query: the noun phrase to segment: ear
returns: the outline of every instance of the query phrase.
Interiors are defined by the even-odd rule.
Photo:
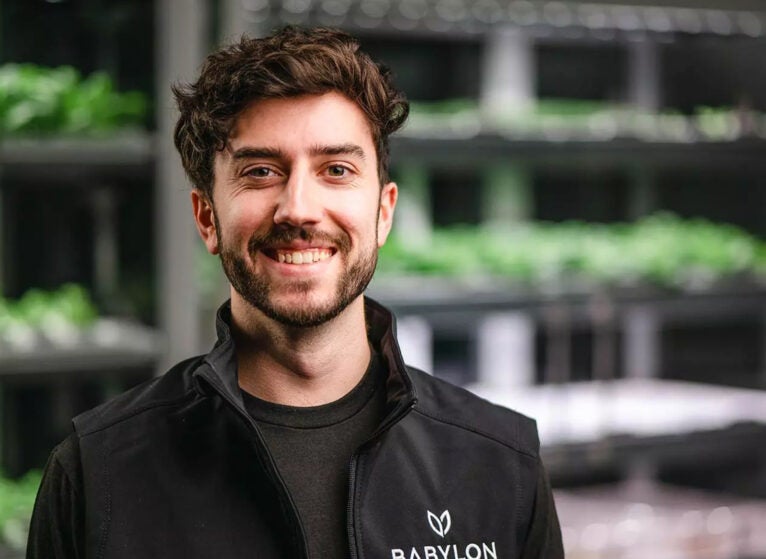
[[[394,211],[398,197],[398,188],[395,182],[389,182],[381,189],[378,222],[377,238],[378,248],[384,245],[390,232],[393,222]]]
[[[212,203],[204,192],[196,188],[191,191],[191,198],[196,226],[201,237],[209,253],[214,255],[219,253],[218,233],[216,229],[215,220]]]

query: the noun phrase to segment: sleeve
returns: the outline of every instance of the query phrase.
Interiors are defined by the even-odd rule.
[[[543,464],[538,462],[538,476],[534,507],[532,519],[525,544],[521,555],[522,559],[564,559],[564,554],[561,531],[554,500],[548,476]]]
[[[53,450],[46,465],[38,492],[31,520],[26,555],[26,559],[82,559],[84,555],[84,509],[81,468],[79,454],[79,445],[76,435],[72,434]]]

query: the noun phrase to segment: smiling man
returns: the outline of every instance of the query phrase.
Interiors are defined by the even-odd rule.
[[[210,254],[218,255],[233,289],[217,318],[218,341],[210,353],[181,362],[164,375],[74,419],[74,431],[51,455],[34,509],[27,556],[31,558],[226,558],[253,557],[459,559],[563,558],[558,522],[533,420],[491,404],[402,363],[391,313],[362,294],[374,274],[378,251],[391,230],[398,189],[388,176],[388,137],[405,122],[409,107],[387,72],[362,52],[352,37],[334,30],[287,28],[268,38],[243,40],[209,55],[196,82],[175,88],[180,114],[174,138],[193,186],[191,200],[198,231]]]

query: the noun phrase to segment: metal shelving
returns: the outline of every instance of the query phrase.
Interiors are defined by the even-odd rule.
[[[0,141],[0,163],[3,167],[50,166],[48,165],[121,167],[144,166],[153,163],[155,154],[152,136],[144,132],[127,132],[105,137],[58,137],[54,136],[46,138],[7,138]]]
[[[113,177],[137,176],[151,178],[154,155],[153,139],[145,132],[102,138],[75,137],[27,138],[4,139],[0,144],[0,175],[3,179],[24,178],[23,184],[33,184],[43,180],[46,188],[92,189],[97,197],[111,196]],[[154,330],[128,322],[102,319],[93,328],[79,336],[77,341],[68,347],[58,347],[44,341],[22,351],[16,348],[0,346],[0,379],[6,380],[19,375],[49,375],[57,371],[69,373],[94,372],[100,370],[104,373],[134,367],[151,367],[160,354],[161,348]],[[117,244],[113,216],[107,216],[106,224],[96,232],[102,235],[101,242],[96,244],[96,267],[103,252],[113,252]],[[113,210],[113,205],[106,203],[99,207]],[[0,194],[5,186],[0,181]],[[116,258],[112,253],[106,259]],[[108,286],[96,286],[108,290]],[[113,279],[107,270],[106,276]]]
[[[476,318],[487,312],[522,310],[538,317],[550,304],[559,304],[567,307],[573,319],[587,322],[593,298],[607,299],[617,312],[635,305],[650,305],[666,320],[688,320],[705,316],[725,314],[735,315],[742,312],[766,312],[766,285],[758,281],[725,281],[699,289],[674,289],[645,286],[606,289],[590,286],[563,285],[555,287],[531,289],[511,286],[498,279],[467,278],[463,281],[445,278],[427,277],[378,277],[367,292],[401,314],[425,316],[444,326],[454,321],[457,326],[469,318]]]
[[[0,142],[0,181],[19,178],[26,183],[33,181],[44,181],[46,188],[102,189],[116,178],[139,178],[151,181],[155,159],[154,138],[147,133],[129,132],[108,137],[6,138]]]
[[[570,138],[559,141],[540,139],[515,139],[489,134],[464,137],[443,135],[437,138],[413,138],[403,134],[391,139],[392,159],[400,163],[414,163],[443,168],[471,165],[476,166],[489,162],[506,161],[541,162],[548,164],[588,165],[594,163],[608,163],[614,165],[633,165],[637,164],[674,165],[685,167],[736,165],[746,164],[759,167],[765,165],[763,156],[766,140],[759,138],[743,138],[735,141],[715,142],[709,141],[677,142],[648,141],[625,138],[601,140]]]
[[[55,430],[64,429],[72,415],[78,411],[73,391],[83,381],[95,380],[105,395],[114,393],[123,382],[134,382],[151,374],[164,349],[163,340],[156,330],[125,319],[101,318],[86,329],[68,332],[60,339],[49,339],[39,332],[29,331],[25,339],[13,343],[0,340],[0,413],[3,417],[0,439],[3,466],[6,471],[19,473],[25,468],[16,450],[24,443],[19,439],[21,412],[17,395],[27,389],[45,385],[54,392],[57,411]],[[117,279],[118,224],[115,197],[123,179],[151,181],[155,157],[153,139],[147,133],[129,133],[110,137],[5,138],[0,143],[0,200],[12,190],[34,188],[79,190],[90,203],[94,213],[93,280],[97,293],[105,297],[113,293]],[[0,274],[9,279],[16,253],[0,236],[0,248],[11,249],[10,253],[0,254]],[[25,217],[7,210],[4,231],[13,232],[15,223]],[[2,272],[7,265],[8,275]]]
[[[151,369],[162,351],[162,339],[155,330],[131,321],[101,318],[85,330],[75,333],[73,337],[65,342],[54,342],[38,336],[23,347],[0,346],[0,381],[18,383],[38,382],[53,378],[59,380],[92,377],[97,379],[107,373],[111,374],[132,369]]]
[[[91,226],[92,254],[80,258],[90,266],[94,294],[99,302],[111,303],[118,290],[120,274],[119,249],[124,246],[119,221],[121,200],[156,200],[146,208],[144,231],[156,231],[144,253],[156,255],[157,308],[150,311],[158,322],[157,330],[126,320],[101,318],[91,331],[83,332],[75,343],[56,346],[43,340],[24,349],[0,346],[0,399],[4,400],[2,453],[7,471],[19,473],[21,454],[15,453],[18,443],[18,395],[30,385],[45,385],[56,392],[56,407],[61,409],[54,419],[56,433],[63,433],[72,415],[78,412],[73,394],[80,380],[95,380],[107,396],[181,358],[200,351],[197,328],[198,303],[194,285],[193,262],[195,237],[189,206],[186,180],[172,144],[172,129],[175,118],[170,84],[193,75],[204,55],[210,11],[207,0],[181,4],[171,0],[154,1],[155,75],[149,82],[157,85],[153,106],[158,107],[156,135],[138,130],[122,130],[110,136],[25,138],[0,138],[0,210],[4,210],[3,232],[13,235],[24,218],[11,204],[18,200],[26,200],[39,193],[57,191],[53,199],[70,198],[79,215],[90,212],[89,223],[71,226],[85,232]],[[0,238],[0,276],[9,292],[22,292],[27,286],[20,283],[13,265],[20,249],[16,238]],[[98,48],[111,47],[105,56],[96,57],[98,66],[117,74],[117,42],[97,41]],[[116,300],[116,312],[122,315],[128,311]],[[133,198],[134,188],[142,188],[138,197]],[[137,211],[130,207],[131,220]],[[61,243],[71,250],[72,242]],[[152,68],[144,60],[142,68]],[[155,283],[146,277],[147,286]],[[141,21],[151,21],[151,15]]]
[[[285,22],[297,24],[345,26],[359,32],[374,33],[444,34],[455,37],[477,36],[501,25],[519,28],[533,36],[542,38],[591,39],[610,41],[646,35],[661,37],[675,34],[710,35],[721,37],[741,36],[754,38],[763,36],[766,24],[760,5],[753,2],[714,2],[712,6],[702,9],[683,6],[683,2],[674,2],[675,6],[657,6],[658,2],[641,5],[604,2],[572,3],[556,1],[501,0],[377,0],[311,2],[265,1],[242,2],[243,14],[248,20],[261,24]]]
[[[433,340],[441,336],[460,336],[470,333],[474,349],[472,353],[478,381],[495,385],[504,390],[515,389],[535,383],[535,376],[547,382],[563,382],[573,379],[572,340],[576,331],[593,331],[591,378],[660,378],[664,353],[661,335],[666,328],[703,322],[709,324],[746,317],[766,328],[766,285],[751,281],[729,281],[694,290],[644,287],[607,289],[590,286],[563,286],[534,289],[511,287],[496,280],[471,280],[462,282],[441,278],[378,278],[369,289],[370,295],[391,307],[400,319],[403,352],[415,365],[433,371]],[[760,366],[751,380],[752,385],[766,386],[766,348],[762,348],[756,358]],[[535,370],[535,333],[545,338],[545,366],[539,375]]]

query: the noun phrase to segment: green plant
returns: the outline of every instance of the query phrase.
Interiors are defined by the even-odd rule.
[[[135,91],[123,93],[115,91],[112,81],[105,73],[94,73],[84,79],[73,67],[46,68],[30,64],[7,64],[0,67],[0,133],[19,135],[74,134],[103,133],[127,126],[139,126],[145,118],[147,103],[145,95]]]
[[[66,284],[54,291],[45,291],[38,289],[29,289],[19,300],[0,299],[0,340],[4,337],[17,340],[30,337],[30,332],[37,330],[44,330],[56,337],[56,333],[81,329],[91,324],[98,317],[98,312],[86,289],[76,284]]]
[[[660,213],[629,224],[598,224],[573,221],[558,223],[533,222],[513,227],[501,233],[477,227],[435,230],[428,245],[414,245],[394,235],[381,250],[379,268],[381,275],[428,275],[453,277],[490,276],[530,287],[578,282],[611,286],[643,284],[671,287],[703,287],[724,278],[745,274],[766,278],[766,244],[732,225],[715,224],[702,219],[682,219],[670,213]]]
[[[450,99],[432,102],[411,102],[411,126],[413,130],[448,129],[455,131],[493,131],[502,133],[543,135],[547,132],[565,131],[586,136],[593,134],[619,134],[644,138],[658,138],[690,140],[700,137],[712,140],[730,140],[740,136],[744,131],[740,123],[743,118],[749,118],[755,128],[760,126],[761,113],[729,107],[697,107],[692,116],[687,116],[676,110],[648,111],[627,104],[604,101],[552,98],[542,98],[517,107],[510,106],[504,110],[493,109],[491,114],[482,111],[478,101],[469,99]]]
[[[0,542],[14,549],[23,549],[26,543],[28,528],[36,495],[41,479],[41,473],[37,471],[31,471],[18,480],[11,480],[0,476]]]

